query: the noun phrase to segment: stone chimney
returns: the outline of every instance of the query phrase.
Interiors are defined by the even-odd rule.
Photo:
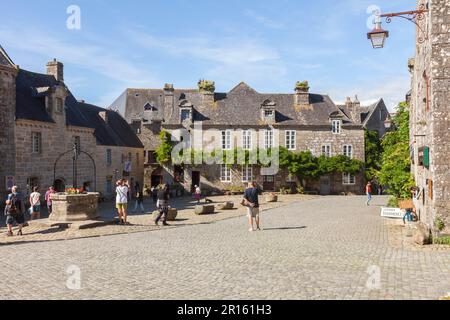
[[[310,89],[308,81],[306,81],[300,82],[300,81],[296,83],[295,91],[296,93],[295,97],[295,101],[296,105],[301,105],[305,106],[310,105],[310,98],[309,89]]]
[[[59,62],[55,59],[54,60],[47,63],[47,74],[49,75],[53,75],[56,79],[57,81],[64,82],[64,67],[63,63]]]
[[[199,80],[198,84],[199,92],[202,93],[203,97],[203,105],[208,106],[212,106],[215,101],[215,81],[205,80],[201,79],[203,80]]]
[[[361,124],[361,105],[357,95],[356,94],[354,102],[350,97],[345,98],[347,99],[345,104],[349,112],[349,116],[353,122],[357,124]]]
[[[164,86],[163,90],[164,94],[164,102],[163,119],[170,119],[175,112],[176,112],[175,108],[174,97],[174,86],[175,85],[166,83]]]

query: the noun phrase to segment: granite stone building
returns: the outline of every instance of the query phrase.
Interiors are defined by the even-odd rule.
[[[186,190],[191,191],[194,185],[201,185],[203,190],[220,191],[241,187],[247,182],[256,181],[266,190],[277,190],[299,182],[296,178],[283,171],[268,175],[257,166],[237,165],[230,166],[217,164],[209,165],[160,166],[156,160],[155,151],[160,143],[159,133],[163,130],[173,133],[183,128],[188,130],[194,151],[199,145],[195,143],[199,136],[197,126],[201,125],[201,130],[210,134],[208,138],[202,137],[199,147],[229,150],[235,147],[251,150],[258,148],[265,149],[280,146],[295,152],[310,151],[316,156],[333,156],[343,154],[355,159],[365,160],[364,129],[373,125],[375,130],[383,126],[388,114],[382,101],[371,107],[363,107],[354,101],[347,101],[345,106],[337,107],[328,96],[310,93],[307,82],[296,86],[295,92],[291,94],[267,94],[259,93],[245,83],[241,83],[227,93],[215,92],[214,82],[200,81],[198,89],[178,89],[167,83],[163,89],[128,89],[109,107],[121,112],[134,129],[145,146],[145,184],[156,185],[163,181],[168,183],[179,182]],[[318,181],[307,181],[307,190],[324,194],[351,193],[360,194],[364,192],[364,173],[356,175],[338,174],[323,177]],[[214,133],[208,132],[214,128]]]
[[[33,186],[38,186],[43,190],[53,185],[59,191],[64,191],[66,187],[73,186],[72,150],[74,145],[82,152],[77,160],[77,187],[102,192],[106,197],[113,194],[115,180],[124,176],[133,181],[143,182],[143,145],[128,124],[118,113],[88,104],[83,101],[77,101],[64,82],[64,65],[56,60],[47,63],[47,74],[35,73],[21,69],[10,59],[5,51],[0,46],[0,158],[2,159],[0,167],[0,194],[5,194],[12,185],[18,185],[23,192],[29,192]]]
[[[410,128],[412,169],[416,183],[420,190],[415,199],[415,204],[421,220],[433,229],[437,219],[443,220],[449,229],[450,221],[450,105],[450,2],[446,0],[428,0],[428,6],[429,12],[425,13],[424,19],[419,22],[426,35],[418,32],[417,37],[417,45],[415,59],[411,59],[408,64],[412,77],[412,89],[410,99]],[[423,43],[419,43],[419,38],[425,38]],[[417,3],[422,4],[422,0]]]

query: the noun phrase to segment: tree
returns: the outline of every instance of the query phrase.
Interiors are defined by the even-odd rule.
[[[173,147],[171,134],[168,132],[164,130],[160,132],[160,138],[161,142],[160,146],[156,149],[157,161],[160,164],[167,164],[171,162],[172,158],[172,153]]]
[[[397,114],[393,120],[396,130],[391,132],[387,133],[382,142],[383,151],[382,156],[382,166],[379,175],[380,182],[384,185],[388,186],[388,190],[392,195],[398,199],[411,197],[410,189],[415,185],[411,173],[409,123],[409,106],[405,101],[398,106]]]
[[[373,131],[365,130],[365,156],[366,160],[365,165],[365,171],[366,179],[369,181],[373,180],[378,177],[379,170],[381,169],[381,165],[382,155],[383,150],[381,142],[379,135],[377,131]]]

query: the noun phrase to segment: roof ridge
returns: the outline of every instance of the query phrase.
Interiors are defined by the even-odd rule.
[[[13,68],[18,69],[17,65],[15,64],[9,56],[5,49],[0,45],[0,52],[5,58],[7,62],[9,62]]]

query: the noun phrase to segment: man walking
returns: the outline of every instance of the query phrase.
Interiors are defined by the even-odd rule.
[[[370,206],[370,203],[372,199],[372,186],[371,182],[368,182],[366,186],[367,203],[367,206]]]
[[[255,231],[254,228],[254,221],[255,219],[257,231],[261,231],[260,224],[260,220],[259,201],[258,197],[259,191],[256,182],[252,182],[254,183],[249,183],[248,187],[245,191],[244,196],[244,200],[245,204],[248,208],[248,218],[250,227],[249,231],[251,232]]]
[[[18,192],[18,186],[13,186],[11,190],[11,194],[9,194],[6,203],[5,211],[7,228],[8,229],[7,236],[9,237],[13,236],[13,225],[15,221],[18,225],[19,230],[17,234],[19,236],[23,236],[22,229],[25,222],[25,218],[24,216],[25,208],[21,196]]]
[[[159,226],[158,225],[161,219],[163,216],[163,224],[164,226],[168,226],[167,221],[167,217],[169,210],[169,189],[168,185],[163,185],[157,194],[158,202],[158,207],[159,213],[155,221],[155,225]]]
[[[136,194],[136,200],[134,210],[134,211],[132,212],[137,213],[137,212],[140,207],[142,215],[144,212],[145,214],[144,201],[144,196],[142,191],[140,190],[138,190]]]
[[[39,188],[35,186],[34,188],[33,186],[33,191],[30,195],[29,200],[31,206],[30,210],[31,216],[31,220],[40,219],[41,204],[40,199],[41,195],[39,192]]]

